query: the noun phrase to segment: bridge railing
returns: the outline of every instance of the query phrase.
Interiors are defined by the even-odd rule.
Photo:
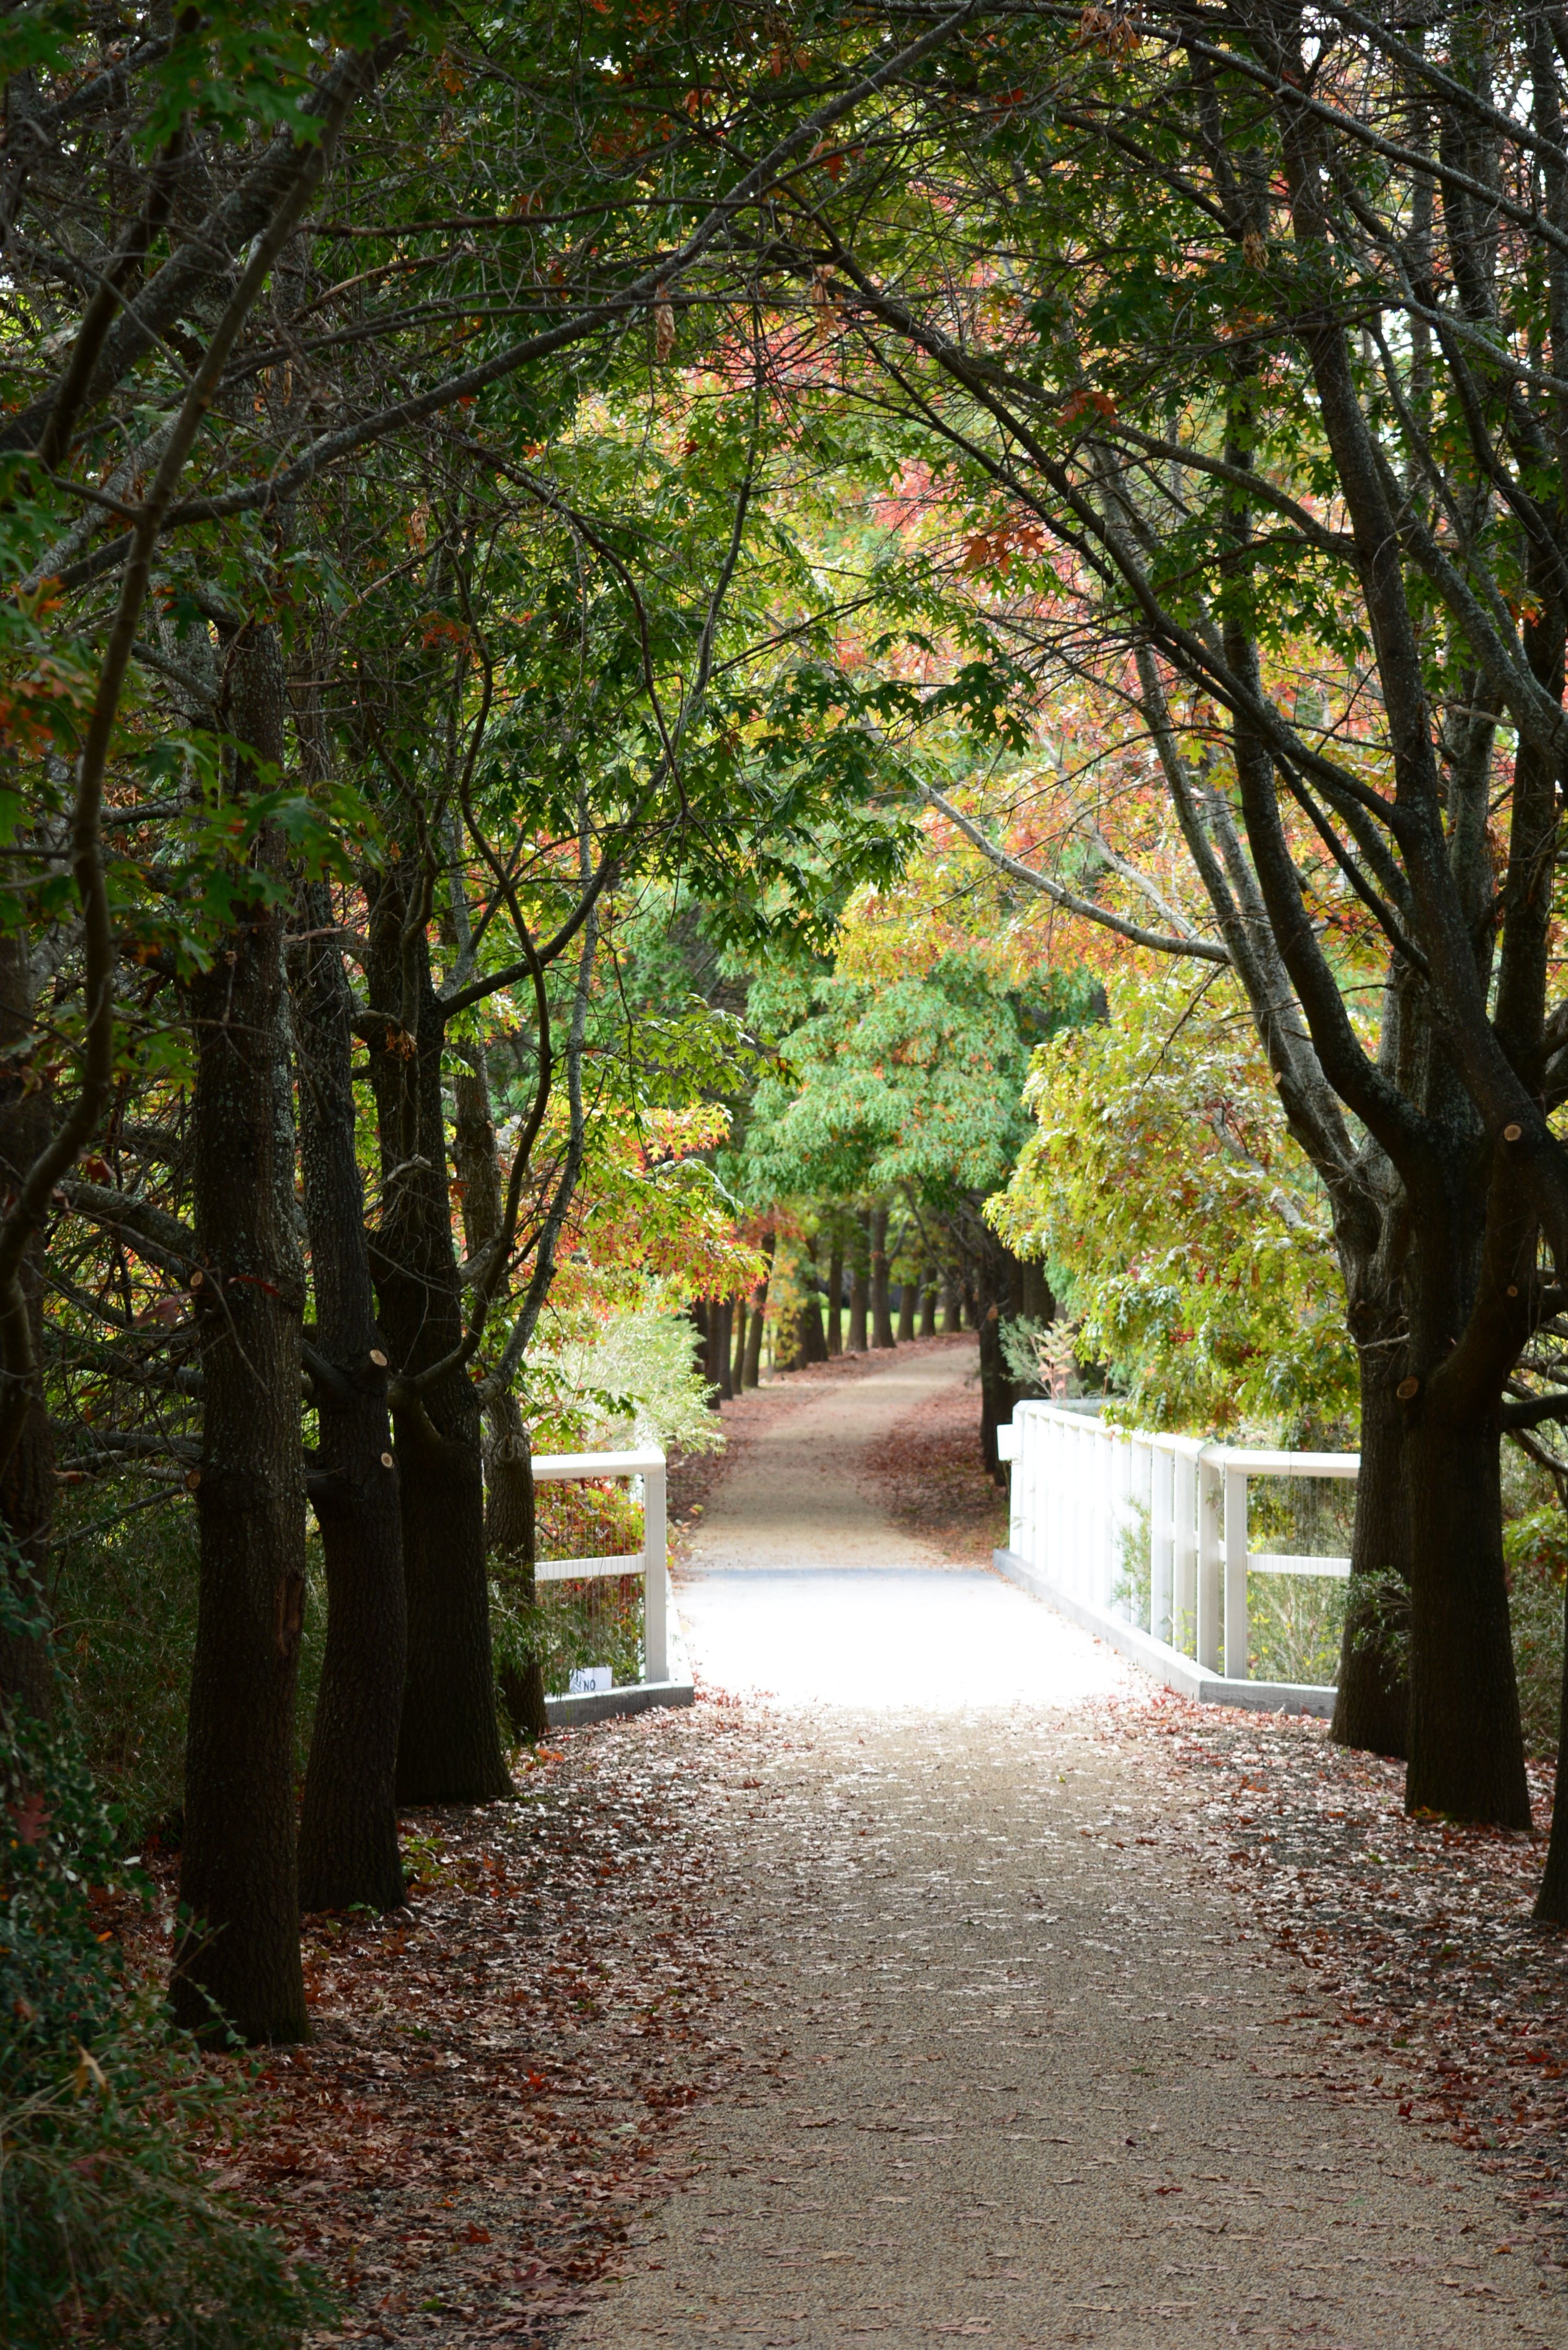
[[[643,1578],[643,1680],[663,1685],[670,1679],[669,1590],[667,1565],[666,1460],[662,1450],[653,1447],[621,1451],[534,1456],[535,1486],[561,1488],[540,1511],[536,1584],[638,1575]]]
[[[1253,1577],[1348,1577],[1348,1523],[1359,1455],[1270,1451],[1120,1429],[1087,1411],[1041,1400],[1018,1405],[1011,1429],[1001,1430],[1003,1456],[1012,1462],[1011,1540],[995,1563],[1177,1688],[1219,1701],[1329,1712],[1335,1692],[1332,1682],[1254,1676]]]

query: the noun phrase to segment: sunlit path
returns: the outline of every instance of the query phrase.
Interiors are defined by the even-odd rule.
[[[847,1570],[728,1571],[703,1575],[681,1591],[681,1605],[691,1654],[701,1684],[739,1694],[767,1695],[783,1704],[937,1714],[1016,1704],[1070,1705],[1124,1684],[1128,1671],[1108,1650],[992,1575],[979,1571],[866,1567]]]

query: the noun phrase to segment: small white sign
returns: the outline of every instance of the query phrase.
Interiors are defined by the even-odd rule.
[[[613,1670],[609,1666],[599,1665],[572,1669],[569,1674],[569,1693],[574,1695],[609,1691],[613,1687]]]

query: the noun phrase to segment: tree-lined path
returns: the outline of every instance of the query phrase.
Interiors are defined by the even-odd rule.
[[[956,1350],[804,1391],[749,1442],[713,1500],[680,1594],[700,1677],[720,1690],[775,1692],[755,1711],[755,1768],[731,1784],[721,1871],[745,1987],[729,2021],[732,2084],[692,2119],[692,2183],[640,2223],[608,2297],[566,2332],[577,2350],[626,2350],[655,2341],[753,2343],[812,2350],[879,2338],[892,2350],[970,2336],[1011,2345],[1206,2345],[1232,2338],[1352,2350],[1568,2344],[1568,2313],[1491,2183],[1456,2147],[1397,2119],[1393,2074],[1352,2101],[1326,2085],[1327,2012],[1305,1971],[1268,1946],[1230,1897],[1198,1877],[1162,1809],[1155,1762],[1108,1738],[1093,1705],[1122,1672],[1095,1643],[993,1577],[952,1570],[890,1526],[855,1474],[881,1430],[969,1365]]]

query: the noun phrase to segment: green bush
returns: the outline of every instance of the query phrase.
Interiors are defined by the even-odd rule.
[[[1568,1517],[1554,1500],[1504,1524],[1504,1551],[1509,1575],[1511,1630],[1526,1750],[1532,1754],[1552,1758],[1557,1752],[1563,1653],[1564,1584],[1568,1575]]]
[[[317,2278],[292,2272],[276,2241],[212,2185],[206,2167],[242,2123],[244,2081],[201,2056],[192,2040],[169,2027],[153,1987],[131,1979],[103,1921],[107,1897],[132,1898],[138,1887],[118,1853],[122,1823],[99,1795],[63,1687],[49,1723],[16,1710],[0,1717],[0,2338],[16,2350],[41,2350],[81,2339],[180,2350],[274,2350],[330,2314],[331,2303]],[[11,1632],[42,1628],[0,1561],[0,1619]]]
[[[1251,1679],[1329,1686],[1337,1680],[1348,1584],[1330,1577],[1271,1573],[1248,1575],[1249,1668]]]
[[[531,1659],[542,1661],[547,1692],[566,1692],[573,1669],[608,1664],[618,1687],[642,1679],[643,1585],[639,1574],[538,1584],[533,1603],[525,1597],[521,1566],[504,1555],[493,1560],[491,1589],[493,1656],[503,1720],[509,1715],[504,1691],[516,1687]],[[535,1550],[540,1561],[621,1555],[640,1550],[643,1541],[643,1508],[621,1481],[542,1483],[535,1495]]]
[[[566,1692],[572,1669],[604,1664],[611,1666],[616,1687],[637,1682],[642,1678],[643,1587],[641,1576],[605,1577],[542,1585],[531,1607],[503,1565],[491,1586],[493,1651],[498,1690],[520,1678],[532,1658],[543,1661],[545,1690],[552,1694]]]
[[[194,1505],[183,1496],[137,1508],[140,1491],[129,1481],[105,1481],[67,1491],[56,1531],[53,1606],[58,1659],[70,1688],[76,1718],[94,1775],[126,1819],[130,1837],[140,1844],[155,1828],[176,1838],[182,1797],[184,1734],[197,1604],[197,1532]],[[303,1773],[325,1637],[325,1589],[314,1525],[307,1553],[308,1588],[296,1706],[297,1765]]]

